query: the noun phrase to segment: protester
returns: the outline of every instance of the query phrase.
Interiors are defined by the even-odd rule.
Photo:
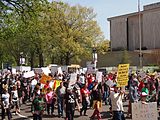
[[[32,103],[31,110],[31,111],[33,115],[33,120],[42,120],[42,116],[44,112],[45,104],[43,96],[43,94],[39,94],[41,95],[35,97]]]
[[[19,102],[18,94],[17,87],[18,86],[13,86],[13,90],[11,92],[11,98],[13,106],[14,107],[16,107],[15,112],[17,113],[15,114],[20,113]],[[12,107],[12,109],[13,109],[13,108]]]
[[[56,92],[57,97],[58,111],[58,117],[63,117],[63,106],[64,102],[63,104],[64,98],[65,93],[66,95],[66,87],[63,86],[63,82],[61,82],[59,87],[57,87]]]
[[[80,111],[79,106],[78,99],[77,99],[75,94],[72,89],[74,89],[70,87],[66,89],[68,90],[67,91],[65,95],[64,100],[66,107],[65,105],[66,110],[65,108],[66,114],[66,120],[74,120],[74,116],[76,104],[78,106],[78,110]]]
[[[80,114],[82,117],[82,112],[84,111],[84,115],[83,113],[84,116],[89,116],[85,113],[87,112],[87,108],[90,102],[89,99],[89,95],[90,93],[88,89],[87,90],[88,84],[86,83],[84,87],[81,89],[82,101],[82,109],[80,110]]]
[[[111,92],[110,95],[112,107],[113,115],[113,120],[125,120],[124,112],[123,103],[122,98],[123,100],[124,93],[121,89],[120,91],[116,84],[112,87],[114,87],[114,91]]]
[[[102,119],[101,118],[100,111],[100,109],[102,106],[102,94],[100,93],[102,93],[101,89],[101,85],[99,84],[98,83],[97,81],[94,87],[92,93],[93,91],[92,95],[93,93],[93,105],[94,111],[91,117],[89,118],[94,119],[97,114],[98,120]]]
[[[2,105],[1,104],[2,111],[2,115],[1,113],[2,117],[2,120],[5,120],[5,112],[7,112],[8,120],[11,120],[12,115],[11,117],[10,107],[11,99],[9,92],[8,94],[8,87],[9,86],[5,85],[3,87],[3,92],[1,97]]]
[[[147,98],[148,94],[146,92],[142,92],[141,95],[141,100],[142,104],[147,104]]]
[[[49,116],[50,114],[50,109],[51,111],[51,115],[53,115],[54,109],[54,100],[53,102],[54,97],[54,93],[51,88],[47,88],[47,92],[45,96],[47,107],[47,112]]]
[[[103,100],[105,103],[105,105],[107,105],[109,101],[108,96],[109,98],[109,87],[106,82],[108,81],[108,77],[107,76],[104,78],[103,89]]]
[[[129,117],[130,119],[132,111],[131,112],[132,105],[131,107],[132,103],[137,102],[138,102],[139,98],[138,89],[138,80],[137,79],[133,79],[131,86],[130,84],[129,93],[129,99],[128,112],[127,117]]]

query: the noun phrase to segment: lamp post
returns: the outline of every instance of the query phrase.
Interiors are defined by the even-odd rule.
[[[138,19],[139,23],[139,65],[140,69],[141,69],[143,65],[142,64],[142,34],[141,21],[141,17],[140,4],[140,0],[138,0],[138,13],[139,21]]]
[[[94,65],[94,70],[96,71],[97,58],[97,51],[96,53],[97,49],[96,51],[96,46],[93,46],[92,50],[93,58],[92,57]]]
[[[23,52],[20,52],[20,70],[22,73],[22,69],[23,59]]]

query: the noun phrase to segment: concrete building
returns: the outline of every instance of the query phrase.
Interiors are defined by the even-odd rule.
[[[139,48],[139,25],[139,13],[137,12],[129,14],[114,17],[108,18],[108,20],[110,23],[110,30],[111,48],[113,50],[123,50],[125,49],[131,51],[138,50]],[[142,37],[142,50],[145,49],[150,50],[155,49],[159,49],[160,47],[160,2],[158,3],[156,3],[144,6],[143,9],[145,10],[141,11],[141,19]]]

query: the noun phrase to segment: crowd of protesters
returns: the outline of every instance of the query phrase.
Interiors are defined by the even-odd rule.
[[[87,111],[88,107],[94,109],[93,114],[89,117],[92,119],[96,118],[99,120],[101,119],[100,109],[103,102],[107,105],[110,105],[110,113],[114,120],[125,120],[123,105],[123,100],[129,99],[128,108],[128,112],[127,117],[132,117],[132,113],[131,108],[132,103],[140,101],[144,104],[148,102],[157,102],[158,107],[160,104],[160,76],[156,73],[153,74],[145,73],[145,76],[142,77],[140,73],[136,72],[129,75],[129,79],[128,84],[125,88],[119,87],[117,85],[117,74],[116,72],[103,75],[103,78],[101,82],[97,82],[95,74],[77,74],[77,79],[76,84],[70,85],[70,74],[68,73],[50,75],[52,78],[52,80],[47,80],[45,84],[40,84],[41,74],[35,73],[35,76],[28,78],[24,78],[22,73],[13,74],[9,71],[5,72],[0,74],[1,87],[0,85],[1,97],[2,119],[3,120],[5,119],[5,111],[7,114],[8,120],[12,119],[11,109],[15,109],[15,113],[18,114],[20,113],[21,105],[27,102],[32,102],[31,108],[31,112],[33,115],[33,120],[42,120],[43,114],[47,114],[54,117],[55,115],[55,107],[58,111],[58,117],[63,118],[67,120],[74,120],[74,115],[76,108],[79,112],[80,116],[85,115],[83,116],[88,116]],[[56,80],[61,80],[60,85],[54,88],[53,83]],[[108,81],[112,81],[112,84],[108,84]]]

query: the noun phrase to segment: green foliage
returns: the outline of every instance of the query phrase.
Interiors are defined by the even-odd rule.
[[[0,45],[5,47],[4,51],[0,49],[0,53],[2,51],[4,57],[8,55],[14,58],[14,62],[18,65],[19,64],[20,52],[23,52],[23,57],[27,58],[31,66],[34,67],[37,65],[42,66],[49,64],[47,63],[67,64],[80,62],[82,57],[87,58],[91,57],[92,50],[92,46],[96,44],[97,46],[97,50],[99,53],[103,53],[107,52],[107,48],[109,47],[109,42],[105,40],[103,34],[100,29],[100,28],[95,20],[96,15],[93,11],[93,9],[80,6],[81,5],[74,6],[70,6],[69,4],[61,2],[54,2],[50,3],[43,0],[28,0],[26,4],[25,1],[22,0],[21,3],[17,3],[17,6],[12,6],[5,4],[0,5],[0,6],[4,11],[10,8],[4,9],[4,6],[9,7],[13,7],[12,11],[8,12],[1,12],[0,17],[0,23],[1,27],[0,36],[0,41],[3,41]],[[19,5],[23,5],[22,9],[17,9]],[[24,7],[30,3],[28,7]],[[4,4],[4,1],[0,2]],[[21,19],[26,18],[28,19]]]
[[[129,63],[130,64],[131,63],[129,55],[127,50],[124,50],[123,52],[122,59],[120,63],[121,64],[128,64]]]

